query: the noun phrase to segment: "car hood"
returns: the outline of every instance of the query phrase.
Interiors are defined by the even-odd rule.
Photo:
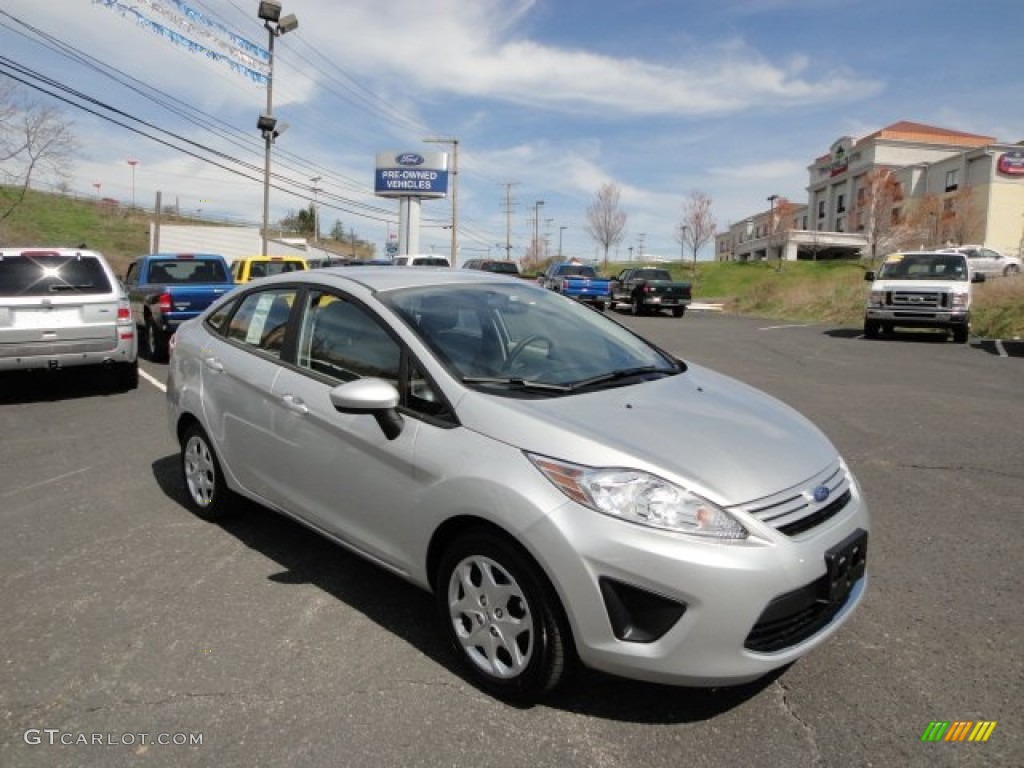
[[[506,398],[473,391],[460,401],[456,410],[464,427],[527,451],[583,465],[642,469],[677,482],[720,505],[729,506],[768,496],[804,481],[837,459],[837,450],[816,426],[789,406],[743,383],[693,364],[685,373],[657,380],[565,397],[534,400]]]
[[[971,283],[965,280],[937,279],[933,280],[881,279],[873,282],[871,286],[871,290],[892,291],[906,290],[917,291],[931,291],[948,289],[950,287],[960,287],[969,292]]]

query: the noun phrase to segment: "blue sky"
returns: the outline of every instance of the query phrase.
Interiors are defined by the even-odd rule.
[[[388,150],[438,151],[421,140],[428,136],[458,137],[460,150],[459,201],[461,259],[504,255],[507,190],[511,196],[512,257],[520,256],[532,236],[535,201],[544,200],[539,229],[567,254],[591,259],[598,251],[584,231],[585,212],[603,183],[618,184],[628,220],[620,256],[631,246],[647,254],[676,257],[682,203],[694,189],[709,195],[719,229],[766,208],[770,193],[804,203],[808,164],[842,135],[863,136],[901,119],[982,134],[1007,142],[1024,141],[1024,57],[1020,42],[1024,5],[1020,0],[887,0],[720,0],[713,2],[673,0],[284,0],[284,12],[297,15],[300,27],[275,43],[274,114],[291,125],[274,146],[274,169],[284,190],[271,191],[271,220],[308,206],[313,177],[319,176],[322,230],[337,222],[382,247],[397,218],[397,202],[372,196],[375,155]],[[133,175],[136,200],[151,205],[159,189],[164,204],[255,224],[262,218],[263,143],[254,122],[266,105],[266,87],[137,23],[132,16],[91,0],[0,0],[0,47],[8,60],[62,84],[118,110],[190,141],[257,169],[244,178],[67,104],[61,105],[83,147],[70,181],[77,192],[131,200]],[[268,35],[256,17],[257,0],[119,0],[151,19],[166,21],[186,7],[264,48]],[[449,233],[438,226],[451,216],[447,201],[425,201],[420,249],[448,251]],[[42,93],[26,90],[37,102],[61,104]],[[158,103],[128,88],[160,93]]]

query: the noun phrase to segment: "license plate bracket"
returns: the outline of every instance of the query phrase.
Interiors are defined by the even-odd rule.
[[[845,602],[854,585],[865,574],[868,537],[868,532],[858,528],[841,542],[828,550],[825,555],[827,574],[826,594],[821,597],[830,604],[840,604]]]

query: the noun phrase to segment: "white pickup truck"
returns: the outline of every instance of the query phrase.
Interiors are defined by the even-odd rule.
[[[969,335],[972,304],[972,283],[985,281],[984,274],[971,271],[964,254],[949,252],[906,252],[889,254],[877,272],[865,272],[865,279],[872,283],[865,310],[864,335],[868,338],[876,338],[880,332],[891,333],[896,327],[944,329],[951,332],[955,343],[966,343]]]

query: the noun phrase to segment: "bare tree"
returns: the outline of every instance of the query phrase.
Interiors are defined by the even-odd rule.
[[[595,202],[587,208],[585,230],[589,236],[602,246],[604,254],[604,268],[608,268],[608,252],[611,246],[616,245],[621,242],[624,236],[627,217],[626,213],[620,209],[620,188],[613,183],[605,183],[598,192]]]
[[[700,248],[714,237],[716,228],[716,222],[711,212],[712,199],[708,195],[698,190],[692,190],[682,205],[682,223],[676,240],[684,247],[689,246],[691,250],[693,263],[693,272],[696,276],[697,264],[697,256]]]
[[[902,245],[908,235],[905,221],[898,213],[894,213],[902,197],[902,192],[890,169],[879,166],[865,174],[860,183],[858,190],[857,211],[858,223],[867,240],[872,266],[876,263],[880,253],[887,253]]]
[[[60,183],[69,177],[73,157],[79,146],[71,131],[71,123],[65,120],[59,109],[19,98],[17,90],[10,81],[0,82],[0,180],[4,188],[0,191],[0,222],[6,220],[23,201],[33,177],[38,176]]]

